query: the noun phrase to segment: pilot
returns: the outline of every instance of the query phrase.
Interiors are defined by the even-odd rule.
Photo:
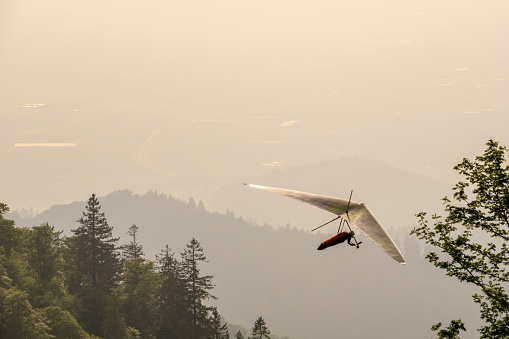
[[[352,239],[354,235],[354,232],[352,231],[350,231],[346,237],[347,241],[350,246],[353,246],[360,247],[357,245],[361,243],[356,244],[351,242]]]
[[[318,248],[318,250],[323,250],[331,246],[333,246],[344,242],[347,241],[350,246],[355,246],[358,248],[361,242],[357,243],[358,242],[352,243],[351,239],[354,238],[355,241],[354,234],[356,234],[352,231],[349,232],[342,232],[337,234],[322,242]]]

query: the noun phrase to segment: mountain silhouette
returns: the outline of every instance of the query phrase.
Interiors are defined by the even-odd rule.
[[[296,339],[315,338],[427,338],[431,335],[429,328],[433,324],[460,318],[473,328],[472,324],[478,324],[478,312],[470,297],[474,292],[471,288],[445,276],[423,259],[416,239],[405,236],[399,243],[409,264],[402,267],[365,238],[360,249],[340,245],[323,251],[316,251],[317,246],[326,236],[287,226],[276,229],[268,224],[257,224],[230,211],[223,213],[207,211],[201,202],[179,200],[165,194],[154,192],[138,195],[123,189],[98,198],[109,224],[114,227],[114,236],[121,236],[121,243],[128,243],[127,228],[134,223],[140,227],[138,239],[143,246],[147,258],[153,260],[155,255],[168,244],[178,255],[193,236],[201,242],[209,262],[202,267],[202,273],[214,275],[215,288],[212,293],[219,298],[214,303],[229,322],[250,326],[259,315],[263,315],[272,332]],[[77,221],[86,205],[85,201],[55,206],[31,218],[16,220],[18,226],[31,226],[46,222],[67,233],[78,226]],[[7,217],[16,217],[15,212]],[[476,334],[471,331],[465,336]],[[246,196],[254,192],[246,191]]]

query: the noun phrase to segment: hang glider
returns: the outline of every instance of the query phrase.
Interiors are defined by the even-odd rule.
[[[401,252],[385,229],[370,210],[364,203],[338,198],[286,189],[258,185],[250,184],[244,184],[250,187],[275,193],[295,199],[309,204],[337,215],[337,219],[342,219],[354,225],[365,235],[369,238],[390,256],[401,264],[407,264]]]

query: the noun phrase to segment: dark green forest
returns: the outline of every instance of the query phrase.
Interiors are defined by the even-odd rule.
[[[119,238],[113,237],[113,229],[109,224],[94,193],[89,199],[76,228],[67,236],[47,223],[31,227],[17,227],[14,221],[2,216],[10,210],[6,204],[0,204],[0,338],[178,338],[244,338],[246,333],[237,328],[234,333],[229,334],[229,327],[213,304],[216,298],[213,294],[214,284],[212,275],[201,275],[200,268],[208,261],[199,241],[193,237],[180,253],[176,253],[167,246],[159,251],[154,261],[147,259],[144,255],[143,245],[138,241],[139,227],[134,224],[128,230],[130,242],[119,245]],[[253,324],[252,338],[270,338],[270,331],[260,316]]]

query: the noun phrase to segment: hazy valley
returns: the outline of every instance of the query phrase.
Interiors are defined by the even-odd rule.
[[[193,236],[200,241],[210,262],[202,268],[205,273],[214,275],[216,303],[227,321],[248,327],[258,315],[263,315],[274,334],[285,335],[295,339],[352,337],[359,338],[389,337],[394,338],[428,338],[430,325],[442,320],[461,317],[472,327],[479,322],[477,312],[471,301],[472,289],[446,277],[422,258],[422,245],[409,235],[414,212],[435,208],[441,196],[433,197],[445,185],[437,181],[408,173],[376,162],[354,159],[348,159],[334,163],[273,172],[264,177],[254,178],[258,183],[283,186],[310,191],[316,183],[315,192],[333,195],[336,187],[356,188],[384,224],[397,226],[388,228],[402,250],[408,262],[406,266],[399,265],[367,239],[360,237],[364,242],[359,251],[344,245],[318,252],[315,247],[328,235],[320,233],[316,234],[294,227],[292,218],[302,218],[307,226],[320,224],[326,217],[297,202],[265,192],[259,192],[239,184],[223,190],[216,195],[232,205],[232,209],[224,212],[209,212],[199,200],[181,201],[163,193],[149,192],[143,195],[134,194],[127,190],[117,191],[100,198],[103,210],[116,236],[121,236],[121,242],[127,242],[127,228],[134,223],[140,227],[139,241],[144,247],[147,258],[152,259],[166,244],[178,254]],[[64,205],[56,205],[32,218],[17,220],[18,226],[29,226],[46,222],[67,233],[78,225],[76,221],[81,215],[86,202],[82,201]],[[272,220],[289,220],[291,225],[278,227],[263,223],[265,217]],[[239,213],[234,208],[239,201],[251,208]],[[336,172],[339,179],[331,185],[331,174],[323,175],[324,171]],[[325,232],[334,232],[336,225],[330,225]],[[302,177],[306,177],[306,185],[297,184]],[[349,176],[347,171],[354,171],[361,175]],[[16,220],[16,212],[8,216]],[[256,224],[254,216],[262,222]]]

